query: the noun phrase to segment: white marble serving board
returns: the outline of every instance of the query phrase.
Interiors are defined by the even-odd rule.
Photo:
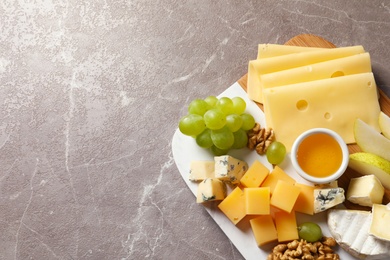
[[[235,226],[218,208],[215,202],[210,204],[199,204],[199,206],[203,206],[214,220],[240,252],[246,260],[252,260],[265,259],[275,244],[259,248],[256,243],[248,221],[242,221]],[[195,196],[197,191],[197,183],[189,181],[188,177],[189,175],[190,162],[194,160],[213,160],[213,154],[207,150],[199,147],[193,138],[184,135],[177,129],[173,136],[172,145],[172,149],[175,162],[183,179]],[[249,100],[246,93],[238,83],[234,84],[217,97],[241,97],[246,101],[247,105],[246,111],[254,116],[255,120],[264,127],[265,125],[265,119],[264,114],[258,106],[253,101]],[[257,159],[271,170],[273,166],[267,162],[266,156],[259,156],[256,152],[246,149],[232,150],[228,154],[234,157],[245,161],[250,165]],[[325,236],[330,236],[326,221],[326,212],[311,216],[297,213],[297,220],[298,224],[306,221],[313,221],[320,225]],[[308,183],[298,175],[292,167],[289,153],[281,165],[279,165],[282,169],[300,183]],[[340,248],[336,248],[336,252],[339,254],[341,259],[358,259],[353,257]],[[191,203],[196,203],[195,197]]]

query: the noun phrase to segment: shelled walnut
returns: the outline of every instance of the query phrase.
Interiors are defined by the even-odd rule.
[[[262,128],[259,123],[256,123],[254,127],[250,130],[248,132],[248,148],[251,150],[256,150],[256,152],[260,155],[262,155],[266,153],[267,149],[269,146],[275,139],[274,131],[270,128]]]
[[[271,254],[268,255],[267,260],[289,260],[293,259],[312,260],[339,260],[340,258],[338,254],[334,253],[332,247],[336,246],[336,242],[333,238],[329,237],[323,237],[322,241],[315,242],[313,243],[309,243],[304,240],[295,240],[286,244],[280,244],[274,247]]]

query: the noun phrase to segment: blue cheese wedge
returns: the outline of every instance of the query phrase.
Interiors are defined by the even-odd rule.
[[[361,259],[389,259],[390,255],[390,243],[380,240],[369,234],[372,216],[370,212],[366,211],[338,209],[332,209],[328,211],[327,220],[328,227],[331,234],[339,245],[346,251],[355,257]]]
[[[215,162],[213,161],[192,161],[190,165],[189,178],[190,181],[194,181],[195,182],[204,180],[208,178],[214,178],[214,170]]]
[[[390,205],[386,205],[374,204],[372,208],[372,219],[369,233],[377,238],[382,240],[387,241],[388,244],[390,244],[390,231],[389,227],[390,219]]]
[[[339,187],[338,188],[316,189],[314,189],[314,213],[318,213],[324,211],[333,207],[337,205],[342,204],[345,200],[344,189]]]
[[[378,178],[374,175],[366,175],[361,177],[351,179],[348,188],[346,197],[348,201],[362,206],[366,206],[371,207],[375,204],[381,204],[383,199],[384,193],[384,188]]]
[[[226,196],[227,195],[227,191],[226,184],[220,180],[218,179],[212,178],[208,178],[199,183],[198,188],[197,194],[197,198],[196,202],[199,203],[206,203],[204,202],[223,200]]]
[[[247,170],[248,168],[248,164],[244,161],[240,160],[228,155],[223,155],[225,156],[220,156],[214,157],[215,165],[215,178],[217,178],[223,181],[225,181],[235,185],[239,184],[240,180]]]

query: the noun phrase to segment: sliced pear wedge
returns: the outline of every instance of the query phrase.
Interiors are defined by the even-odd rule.
[[[358,153],[354,153],[349,156],[349,167],[358,172],[364,175],[375,175],[386,189],[390,189],[390,161],[371,153],[360,152]]]
[[[354,126],[354,134],[357,145],[365,152],[371,153],[379,156],[385,159],[390,161],[390,140],[384,136],[371,126],[366,123],[360,119],[356,119]]]
[[[379,117],[379,126],[382,133],[386,138],[390,139],[390,117],[385,114],[385,113],[381,111]]]

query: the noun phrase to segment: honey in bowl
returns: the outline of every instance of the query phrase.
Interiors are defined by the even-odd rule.
[[[321,177],[319,178],[327,177],[333,174],[340,168],[342,161],[343,156],[341,147],[335,139],[331,136],[325,133],[316,133],[309,136],[302,141],[299,146],[296,156],[299,164],[303,171],[310,175],[314,177]]]
[[[347,146],[341,137],[335,132],[329,129],[323,128],[314,128],[303,133],[296,139],[292,147],[291,156],[292,165],[298,174],[305,179],[313,183],[328,183],[335,180],[341,176],[347,168],[349,159],[349,152]]]

